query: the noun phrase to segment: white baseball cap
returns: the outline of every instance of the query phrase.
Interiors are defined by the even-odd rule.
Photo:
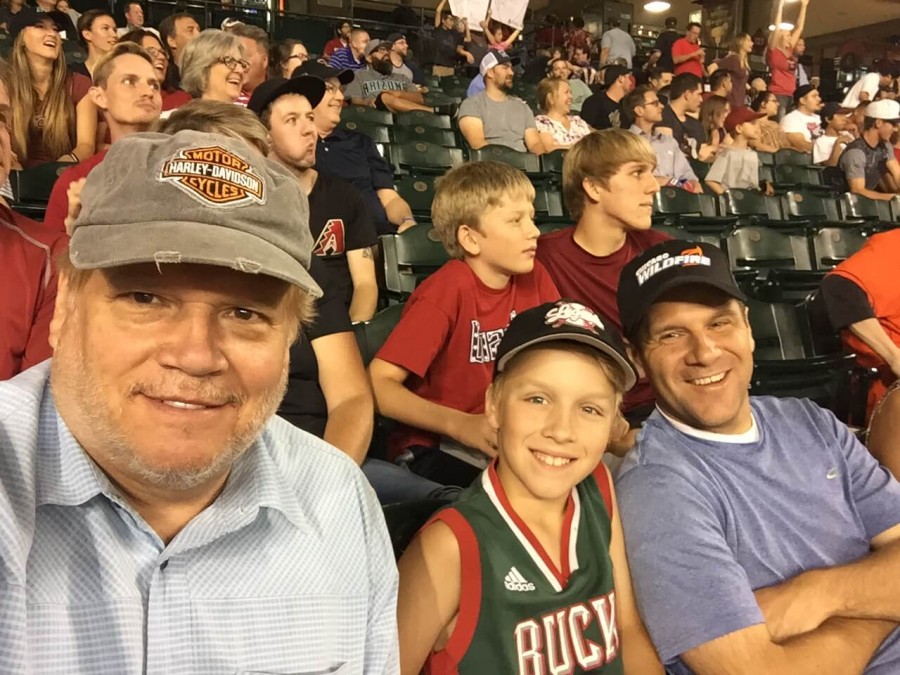
[[[871,118],[885,120],[895,124],[900,123],[900,103],[894,100],[887,99],[883,99],[870,103],[865,110],[865,116]]]

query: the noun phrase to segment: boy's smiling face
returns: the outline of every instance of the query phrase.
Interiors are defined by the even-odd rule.
[[[486,395],[486,415],[491,425],[498,430],[499,456],[498,474],[510,499],[535,499],[565,502],[571,490],[596,468],[607,445],[621,398],[600,360],[586,349],[567,347],[535,347],[520,355],[508,366],[499,382],[493,385]]]

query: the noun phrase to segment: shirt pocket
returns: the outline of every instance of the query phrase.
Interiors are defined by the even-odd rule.
[[[323,670],[308,671],[310,670],[288,672],[278,671],[247,670],[237,671],[236,675],[348,675],[352,672],[350,664],[345,663],[334,667]]]

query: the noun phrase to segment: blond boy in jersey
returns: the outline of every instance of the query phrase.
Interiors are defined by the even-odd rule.
[[[589,308],[571,301],[561,300],[525,311],[514,318],[499,345],[493,382],[486,394],[485,413],[498,438],[498,458],[452,506],[438,513],[418,535],[400,561],[399,624],[402,674],[414,675],[427,665],[429,675],[576,672],[653,675],[663,671],[635,606],[612,482],[601,458],[617,419],[622,395],[638,379],[617,334]]]

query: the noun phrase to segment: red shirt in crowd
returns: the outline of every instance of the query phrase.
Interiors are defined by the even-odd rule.
[[[703,65],[698,59],[690,59],[674,66],[674,75],[678,75],[686,72],[692,73],[701,78],[705,75]],[[696,52],[701,46],[690,42],[686,37],[682,37],[673,44],[672,50],[673,60],[675,56],[684,56]]]
[[[797,59],[793,54],[787,55],[780,49],[766,49],[766,61],[771,73],[769,91],[774,94],[784,96],[793,96],[796,88],[797,70]]]
[[[624,245],[612,255],[602,257],[594,256],[582,248],[574,239],[575,228],[571,227],[544,235],[539,240],[537,256],[546,268],[563,297],[581,302],[609,319],[621,331],[621,324],[617,304],[617,289],[621,271],[628,262],[659,242],[671,239],[668,235],[653,230],[643,231],[627,231]],[[624,397],[623,410],[628,411],[652,402],[656,397],[647,379],[643,379]]]
[[[471,414],[484,413],[484,394],[491,382],[497,347],[510,321],[516,314],[541,304],[559,299],[560,295],[543,266],[536,262],[532,273],[512,277],[506,288],[497,290],[487,287],[464,261],[452,260],[428,278],[413,292],[406,304],[400,321],[377,354],[378,358],[410,371],[405,385],[418,396],[447,407]],[[403,425],[391,440],[391,458],[399,455],[407,448],[415,446],[436,447],[439,443],[438,435]]]
[[[323,57],[330,57],[335,50],[340,49],[348,45],[339,38],[337,37],[326,42],[323,51]]]
[[[105,157],[107,150],[103,150],[89,158],[65,170],[57,179],[51,192],[43,223],[44,227],[55,232],[65,232],[65,219],[68,213],[68,197],[67,192],[70,184],[87,176],[93,168],[97,166]]]
[[[167,111],[176,109],[194,99],[185,91],[179,89],[171,92],[162,91],[162,111]]]
[[[38,223],[13,212],[4,205],[0,205],[0,380],[8,379],[22,371],[51,357],[52,353],[49,343],[49,332],[56,296],[57,276],[53,258],[65,245],[66,235],[48,231]]]

